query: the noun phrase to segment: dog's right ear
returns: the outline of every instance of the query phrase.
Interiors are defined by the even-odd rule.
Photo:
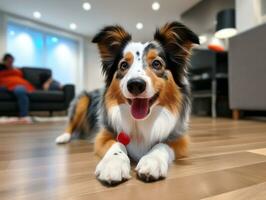
[[[104,74],[109,76],[114,70],[114,66],[116,59],[119,54],[123,49],[127,43],[131,40],[131,35],[127,32],[121,26],[117,25],[113,26],[107,26],[103,28],[100,32],[96,34],[92,40],[93,43],[97,43],[100,53],[102,61]]]
[[[101,56],[103,60],[109,60],[116,56],[119,50],[120,51],[131,39],[131,35],[127,32],[126,32],[122,26],[117,25],[115,26],[107,26],[103,28],[100,32],[96,34],[92,40],[93,43],[97,43]]]
[[[127,32],[124,29],[124,28],[118,25],[114,25],[116,26],[107,26],[103,28],[100,32],[96,34],[92,40],[93,43],[97,43],[102,57],[103,59],[107,59],[115,54],[131,40],[131,35]]]

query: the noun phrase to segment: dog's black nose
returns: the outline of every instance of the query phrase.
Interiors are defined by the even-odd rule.
[[[144,90],[145,92],[146,87],[146,83],[143,79],[139,78],[132,78],[134,79],[130,79],[127,84],[128,91],[132,94],[136,96],[137,95],[141,94]]]

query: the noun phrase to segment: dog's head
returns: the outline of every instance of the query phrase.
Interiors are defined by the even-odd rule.
[[[198,38],[194,33],[181,23],[175,22],[165,24],[162,28],[156,30],[154,36],[154,40],[146,43],[137,43],[131,41],[131,35],[120,26],[108,26],[104,28],[93,38],[92,42],[97,43],[98,45],[102,60],[103,72],[105,76],[107,90],[105,98],[107,107],[127,103],[130,107],[131,113],[134,119],[139,120],[147,118],[152,111],[152,108],[158,105],[164,106],[172,112],[177,113],[182,102],[182,88],[186,82],[187,63],[193,43],[199,44]]]

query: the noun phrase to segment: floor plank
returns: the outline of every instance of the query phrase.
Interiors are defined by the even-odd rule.
[[[207,198],[202,199],[205,200],[225,200],[223,199],[230,200],[241,200],[252,199],[261,200],[265,200],[266,194],[266,182],[260,184],[254,185],[230,192],[215,196]]]
[[[249,150],[249,152],[258,154],[266,156],[266,148],[263,148],[259,149]]]
[[[57,146],[54,142],[55,137],[60,134],[65,126],[64,122],[37,123],[30,125],[19,125],[15,126],[1,125],[0,130],[0,200],[57,199],[73,200],[102,199],[145,199],[149,198],[156,199],[212,199],[216,200],[225,199],[238,199],[242,200],[261,199],[265,196],[266,178],[266,123],[261,121],[236,121],[225,119],[197,118],[193,116],[189,133],[191,137],[191,148],[189,157],[179,160],[169,168],[168,177],[164,180],[156,183],[146,184],[136,179],[134,171],[132,171],[133,178],[127,182],[117,187],[111,188],[104,187],[95,179],[94,172],[98,159],[93,153],[93,145],[87,140],[76,140],[67,145]]]

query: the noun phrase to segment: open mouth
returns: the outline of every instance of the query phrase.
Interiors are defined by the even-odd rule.
[[[156,93],[153,97],[149,98],[141,98],[127,99],[131,107],[131,113],[134,118],[138,120],[145,119],[143,118],[147,117],[150,111],[150,108],[155,102],[159,96],[159,93]]]

